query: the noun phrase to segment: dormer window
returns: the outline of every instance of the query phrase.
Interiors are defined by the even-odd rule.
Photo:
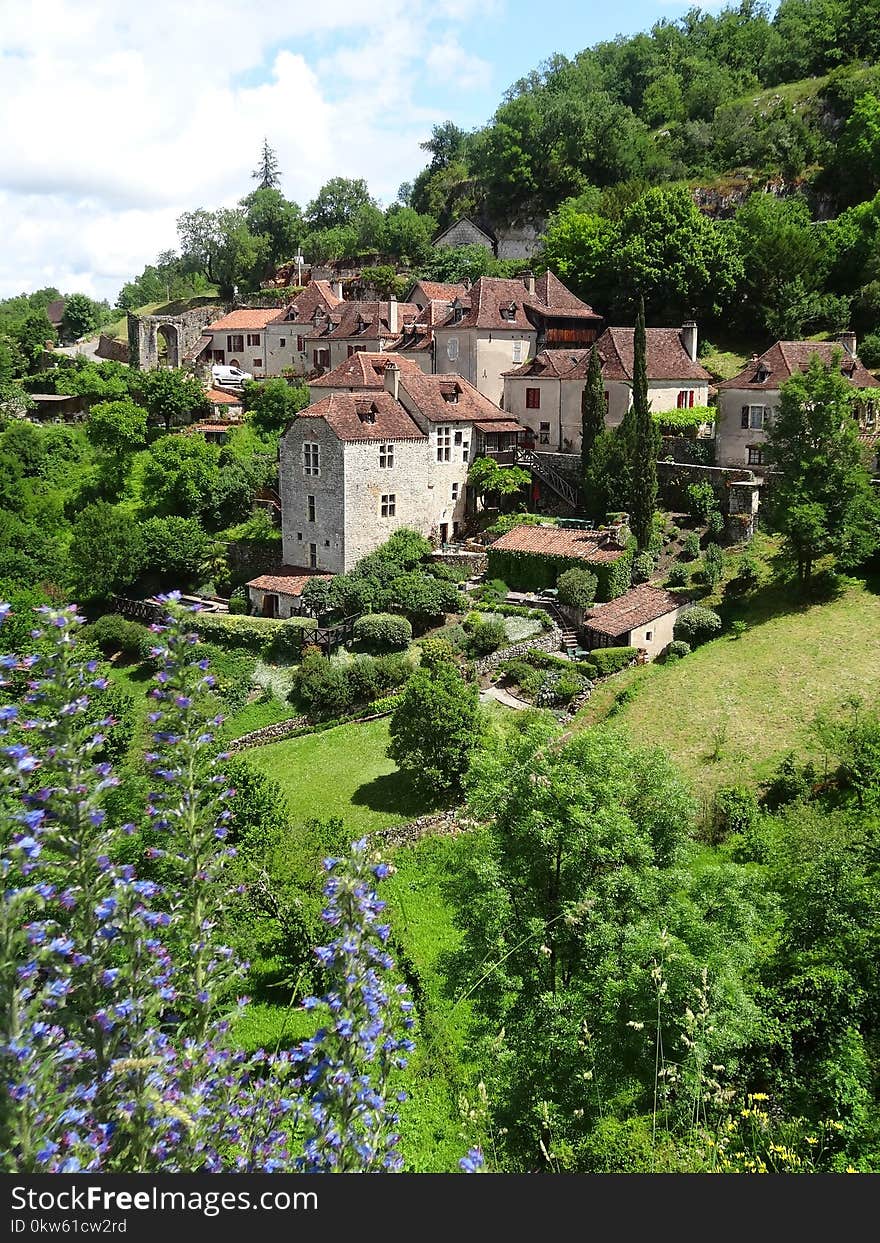
[[[453,404],[458,404],[459,398],[459,394],[457,389],[453,390],[449,390],[442,393],[443,399],[446,403]]]
[[[452,322],[457,323],[461,322],[464,313],[464,309],[461,303],[457,300],[452,303]]]
[[[756,379],[758,383],[764,383],[769,378],[770,372],[764,365],[760,365],[757,370]]]
[[[502,320],[511,321],[516,319],[516,304],[512,302],[507,305],[499,307]]]

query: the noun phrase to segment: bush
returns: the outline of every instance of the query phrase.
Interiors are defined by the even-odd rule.
[[[680,614],[675,624],[674,635],[676,639],[683,640],[693,645],[703,642],[721,630],[721,619],[717,613],[712,610],[698,606],[694,606]]]
[[[412,626],[407,618],[392,614],[376,613],[363,615],[354,624],[353,636],[355,640],[376,651],[389,650],[404,650],[412,640]]]
[[[715,543],[709,543],[706,548],[703,561],[703,568],[706,581],[711,587],[716,586],[722,576],[723,568],[723,554],[719,545]]]
[[[749,787],[739,785],[720,789],[715,795],[712,819],[712,838],[713,844],[722,840],[730,834],[740,834],[753,828],[759,818],[759,808],[756,793]]]
[[[700,540],[699,535],[695,532],[688,532],[685,538],[684,542],[682,555],[689,560],[694,560],[699,556],[700,550]]]
[[[89,628],[87,635],[98,647],[104,653],[122,652],[142,660],[148,658],[150,649],[154,644],[152,636],[146,626],[126,618],[119,614],[103,614]]]
[[[515,658],[503,663],[500,668],[505,677],[518,686],[523,695],[530,699],[534,699],[539,693],[544,683],[546,676],[545,672],[529,663],[526,659]]]
[[[677,564],[671,567],[667,576],[666,585],[671,588],[683,587],[687,585],[689,577],[688,572],[684,566]]]
[[[439,636],[425,639],[420,642],[421,659],[420,663],[422,667],[430,669],[440,663],[454,663],[456,648],[448,638]],[[461,630],[462,646],[466,637],[462,627],[455,627],[452,629]]]
[[[743,553],[740,559],[736,581],[742,590],[749,590],[756,586],[760,578],[760,566],[756,557],[751,553]]]
[[[733,638],[739,639],[746,633],[748,626],[744,619],[735,619],[731,624],[731,633]]]
[[[508,594],[509,587],[502,579],[492,579],[483,584],[473,593],[475,598],[485,603],[504,603]]]
[[[245,587],[237,587],[232,593],[229,600],[228,608],[231,615],[248,615],[250,606],[249,596]]]
[[[875,332],[867,335],[862,340],[859,350],[859,357],[866,367],[872,368],[876,368],[880,367],[880,333]]]
[[[637,649],[633,647],[610,647],[592,650],[589,655],[590,662],[596,667],[600,676],[609,676],[632,664],[637,655]]]
[[[486,656],[496,651],[507,643],[507,633],[503,621],[499,620],[484,621],[479,619],[470,628],[469,652],[476,657]]]
[[[631,573],[631,583],[636,584],[647,582],[650,578],[654,571],[654,556],[649,552],[641,552],[633,559]]]
[[[344,715],[353,704],[353,691],[347,672],[342,666],[332,663],[320,654],[314,653],[307,655],[294,675],[291,695],[310,717],[325,719]]]
[[[666,657],[667,661],[675,660],[689,655],[692,650],[690,643],[679,639],[671,642],[666,650]]]
[[[723,534],[725,525],[723,516],[720,511],[716,509],[709,514],[707,522],[707,532],[710,539],[717,541]]]
[[[692,518],[704,524],[708,522],[710,514],[717,509],[715,491],[708,481],[689,485],[687,489],[687,499],[688,511]]]
[[[313,618],[300,617],[283,620],[255,617],[246,617],[229,614],[196,613],[187,615],[188,625],[203,638],[227,647],[240,647],[257,652],[274,645],[279,638],[282,649],[287,647],[293,642],[293,632],[297,630],[305,632],[304,639],[308,639],[308,632],[315,629],[316,623]],[[284,626],[288,628],[284,637],[280,635]]]
[[[562,573],[557,580],[558,599],[560,603],[579,609],[586,610],[594,603],[598,586],[598,580],[596,575],[587,570],[572,568]]]
[[[567,670],[553,670],[546,673],[539,691],[535,697],[535,704],[539,707],[550,707],[569,703],[583,693],[592,689],[592,683],[571,665]]]

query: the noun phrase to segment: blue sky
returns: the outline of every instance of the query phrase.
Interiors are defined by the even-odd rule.
[[[357,0],[154,0],[150,5],[120,5],[117,0],[46,0],[45,6],[5,6],[0,31],[0,73],[3,83],[0,123],[0,218],[5,226],[0,256],[0,297],[47,285],[114,299],[121,285],[176,242],[176,219],[187,209],[232,206],[253,186],[250,178],[264,135],[278,151],[285,193],[304,205],[330,176],[366,177],[374,194],[387,204],[425,163],[419,145],[435,123],[451,118],[466,130],[489,120],[505,88],[556,51],[570,55],[602,39],[647,29],[659,18],[675,19],[690,6],[661,0],[633,0],[615,5],[587,0],[383,0],[379,5]]]

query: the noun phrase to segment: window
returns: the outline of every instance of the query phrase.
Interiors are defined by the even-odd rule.
[[[308,521],[313,524],[316,520],[316,512],[315,495],[308,495],[307,499],[308,507]]]
[[[770,418],[770,412],[768,408],[762,405],[750,405],[742,407],[741,418],[741,425],[743,429],[758,430],[763,430],[769,424]]]
[[[302,335],[297,335],[296,340],[296,347],[297,351],[301,353],[305,352],[305,337]]]
[[[227,335],[227,351],[232,352],[242,352],[244,349],[244,339],[243,335]]]
[[[451,487],[451,498],[453,502],[458,501],[460,494],[460,482],[454,482]]]
[[[762,446],[748,446],[748,465],[764,465],[764,451]]]
[[[459,339],[454,336],[449,338],[447,345],[447,356],[450,361],[454,361],[458,359],[459,355]]]
[[[539,423],[539,443],[549,445],[550,441],[550,421],[545,422],[543,421]]]
[[[454,436],[454,442],[455,446],[461,446],[463,442],[463,433],[460,431],[455,431]]]
[[[380,511],[381,517],[385,518],[394,517],[396,514],[396,494],[384,494],[381,496]]]
[[[318,476],[320,473],[320,448],[318,444],[310,442],[305,442],[303,446],[303,462],[304,474],[307,476]]]
[[[516,340],[512,342],[512,361],[515,363],[522,363],[523,359],[523,348],[524,342],[521,340]]]
[[[540,388],[526,388],[526,409],[540,409]]]
[[[394,444],[380,444],[379,449],[379,464],[380,468],[393,468],[394,464]]]
[[[324,546],[327,548],[331,547],[330,546],[330,540],[328,539],[324,541]]]
[[[692,408],[694,405],[694,390],[683,390],[678,392],[677,405],[678,409]]]
[[[300,543],[301,542],[303,537],[301,532],[297,532],[297,539]]]
[[[313,350],[313,363],[316,368],[329,366],[330,358],[330,352],[328,347],[324,349],[317,349]]]
[[[645,634],[645,641],[651,641],[653,637],[653,631],[648,630]]]
[[[357,351],[357,347],[353,345],[347,345],[347,357],[352,357]]]
[[[440,426],[437,432],[437,461],[449,461],[451,457],[451,428],[444,426]]]
[[[286,346],[286,338],[282,337],[281,337],[279,341],[279,344],[281,348],[287,347]]]
[[[262,359],[257,358],[252,360],[252,364],[254,368],[262,368],[263,364]]]
[[[446,403],[451,404],[458,404],[459,398],[459,394],[457,389],[449,391],[443,393],[443,398]]]
[[[260,346],[260,334],[247,334],[247,344],[249,347],[254,346]]]
[[[309,564],[310,568],[317,568],[318,563],[317,546],[315,543],[309,543]]]
[[[462,461],[466,464],[469,460],[469,441],[464,441],[462,448]]]

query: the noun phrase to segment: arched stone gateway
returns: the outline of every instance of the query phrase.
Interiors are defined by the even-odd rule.
[[[197,307],[177,315],[128,315],[129,352],[131,365],[146,370],[154,370],[160,367],[179,367],[189,351],[199,342],[205,328],[223,313],[224,308],[219,305]]]
[[[173,324],[164,323],[156,327],[156,343],[158,363],[158,367],[178,368],[180,359],[179,340],[179,328]]]

